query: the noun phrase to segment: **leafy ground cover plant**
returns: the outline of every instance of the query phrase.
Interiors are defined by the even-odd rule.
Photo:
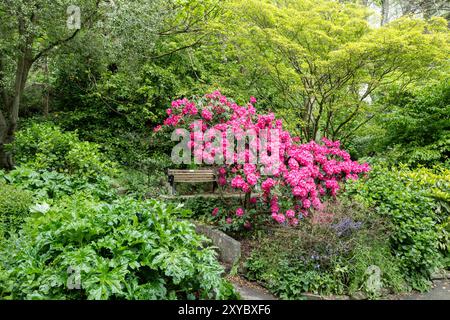
[[[221,299],[236,297],[232,286],[221,277],[223,269],[217,261],[215,251],[210,247],[204,247],[205,238],[196,234],[192,224],[177,220],[174,213],[182,209],[172,206],[168,206],[155,200],[139,201],[129,198],[121,198],[111,203],[99,202],[92,199],[86,199],[86,195],[75,195],[70,198],[66,198],[51,207],[47,211],[27,220],[19,235],[10,239],[0,247],[0,283],[2,298],[9,299]]]
[[[0,241],[10,233],[15,232],[22,222],[24,218],[28,216],[30,207],[32,204],[32,196],[31,192],[23,190],[15,186],[5,184],[5,183],[0,180]]]
[[[401,262],[402,270],[407,276],[412,287],[419,290],[428,289],[430,284],[429,277],[435,268],[441,266],[442,259],[448,256],[449,241],[448,226],[450,213],[449,206],[450,177],[449,170],[444,168],[427,169],[423,168],[412,170],[404,166],[391,168],[379,164],[375,166],[368,180],[350,183],[347,187],[347,193],[353,195],[360,201],[368,206],[374,207],[378,215],[387,217],[393,229],[390,239],[391,248]]]
[[[297,228],[289,228],[281,227],[267,233],[258,243],[245,262],[248,278],[263,282],[270,291],[284,299],[301,299],[305,292],[325,295],[334,294],[352,294],[358,291],[363,291],[370,297],[380,296],[381,292],[373,290],[367,283],[368,276],[367,272],[368,268],[374,265],[381,269],[381,287],[386,291],[398,292],[407,288],[397,260],[392,254],[387,240],[390,232],[384,220],[356,203],[335,203],[327,206],[325,218],[323,213],[316,212],[317,216],[312,219],[303,219]]]
[[[18,186],[33,193],[33,196],[36,201],[44,201],[51,202],[56,199],[79,192],[84,192],[103,200],[110,200],[116,198],[117,194],[111,185],[111,179],[107,176],[99,176],[94,181],[90,181],[81,176],[65,174],[54,171],[38,170],[24,166],[20,166],[9,172],[0,171],[0,180],[8,184]]]

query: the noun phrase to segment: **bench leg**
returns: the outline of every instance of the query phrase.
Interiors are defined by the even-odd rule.
[[[171,191],[172,195],[175,195],[176,193],[175,183],[172,183],[171,187]]]
[[[170,186],[170,190],[168,191],[172,194],[170,195],[174,195],[176,191],[175,188],[174,176],[173,175],[169,175],[168,177],[168,181]]]

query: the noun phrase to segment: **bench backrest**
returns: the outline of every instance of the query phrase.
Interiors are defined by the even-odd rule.
[[[216,176],[214,170],[207,169],[197,170],[180,170],[168,169],[168,175],[173,177],[173,182],[211,182],[216,181]]]

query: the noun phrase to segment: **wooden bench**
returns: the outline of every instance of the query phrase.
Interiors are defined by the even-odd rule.
[[[168,177],[169,183],[171,187],[171,192],[173,196],[176,192],[175,183],[196,183],[213,182],[213,193],[214,193],[216,186],[217,181],[216,174],[215,170],[211,169],[189,170],[180,170],[168,169]]]

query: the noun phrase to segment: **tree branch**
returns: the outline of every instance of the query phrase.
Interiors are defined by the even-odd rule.
[[[60,39],[50,44],[45,48],[38,53],[37,54],[32,60],[32,64],[42,57],[45,54],[49,52],[54,48],[67,42],[68,42],[74,38],[79,33],[80,29],[76,29],[71,35],[66,38],[62,39]],[[92,12],[92,13],[86,20],[86,24],[90,24],[98,9],[101,0],[96,0],[96,4],[95,6],[96,10]]]
[[[177,34],[188,33],[193,33],[198,32],[203,30],[201,28],[191,29],[195,26],[201,22],[206,20],[210,16],[211,16],[218,7],[218,2],[217,2],[204,12],[203,16],[195,20],[189,21],[190,15],[187,16],[183,21],[183,22],[178,25],[173,26],[168,29],[156,33],[160,36],[169,36]],[[198,5],[187,11],[194,11],[200,5]]]
[[[203,36],[201,37],[193,43],[188,45],[183,46],[168,52],[156,56],[148,57],[151,59],[158,59],[172,54],[185,49],[198,45],[205,36]]]
[[[370,116],[364,121],[362,122],[358,125],[352,130],[347,133],[341,140],[345,140],[347,139],[360,128],[364,125],[368,123],[371,120],[378,114],[376,113],[375,113]],[[378,111],[378,113],[384,112],[386,110],[391,106],[389,105],[385,106],[385,107]]]
[[[52,43],[47,47],[38,53],[32,60],[33,63],[37,61],[39,59],[45,54],[52,50],[55,47],[63,44],[71,40],[76,36],[80,29],[77,29],[72,35],[64,39],[61,39]]]

